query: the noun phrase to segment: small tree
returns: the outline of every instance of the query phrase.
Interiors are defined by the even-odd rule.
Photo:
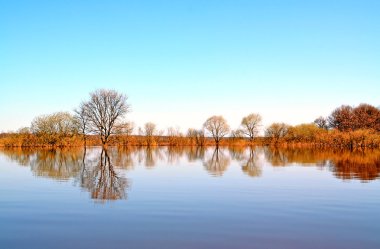
[[[88,118],[86,114],[86,109],[83,103],[82,103],[79,108],[74,110],[75,114],[75,116],[74,117],[78,128],[78,132],[82,135],[83,139],[84,145],[86,148],[87,141],[87,137],[86,135],[88,131]]]
[[[328,128],[328,123],[327,119],[321,116],[319,117],[318,118],[314,120],[314,122],[317,126],[319,128],[327,130]]]
[[[77,126],[75,120],[72,115],[66,112],[59,112],[51,114],[38,116],[34,119],[31,125],[31,129],[32,133],[36,134],[43,142],[53,146],[62,141],[63,138],[68,137],[75,135],[78,131]]]
[[[273,123],[266,129],[265,134],[266,137],[270,137],[271,138],[277,143],[279,139],[285,137],[287,134],[290,126],[283,123]]]
[[[244,137],[244,134],[242,130],[240,129],[235,129],[237,130],[232,130],[230,134],[231,137],[233,141],[235,141]]]
[[[218,147],[220,142],[222,138],[228,134],[230,130],[230,128],[223,116],[213,116],[209,118],[208,118],[204,124],[204,127],[212,136],[213,137],[217,147]]]
[[[154,136],[158,135],[157,134],[157,131],[155,123],[149,122],[144,125],[144,130],[143,130],[146,140],[148,146],[153,145],[154,141]]]
[[[243,134],[247,136],[251,142],[253,141],[254,137],[256,137],[259,131],[259,128],[261,124],[262,118],[259,114],[253,113],[252,113],[242,119],[241,123],[242,129],[240,130],[244,133]]]
[[[341,107],[335,109],[328,118],[328,124],[330,128],[335,128],[341,131],[346,131],[353,130],[353,108],[350,106],[346,105],[342,105]]]
[[[187,133],[187,137],[190,138],[191,142],[192,145],[195,140],[195,144],[198,146],[203,146],[205,143],[205,137],[204,130],[200,129],[198,130],[193,128],[189,128]]]
[[[119,137],[123,143],[123,145],[128,145],[135,126],[133,122],[123,122],[116,125],[115,126],[115,134],[119,136]]]

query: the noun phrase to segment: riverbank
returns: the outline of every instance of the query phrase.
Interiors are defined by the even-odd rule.
[[[333,147],[350,149],[363,148],[380,148],[380,133],[373,130],[360,130],[350,131],[328,130],[318,128],[308,129],[304,127],[301,129],[290,129],[288,133],[281,137],[257,137],[252,140],[240,137],[226,137],[219,142],[219,146],[253,146],[258,145],[263,146],[290,147]],[[98,146],[102,145],[101,141],[96,135],[85,135],[57,136],[53,139],[48,140],[43,136],[39,136],[29,133],[25,134],[17,133],[0,134],[0,147],[46,147],[50,148],[61,147]],[[123,147],[128,146],[215,146],[216,144],[213,138],[209,137],[168,136],[163,136],[113,135],[107,145]]]

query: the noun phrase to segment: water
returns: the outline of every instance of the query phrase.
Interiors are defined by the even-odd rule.
[[[0,150],[0,249],[23,248],[226,248],[380,248],[380,183],[378,179],[380,174],[380,151],[355,152],[296,149],[281,150],[266,148],[245,149],[239,148],[230,149],[172,148],[163,147],[154,149],[140,148],[119,149],[111,148],[106,152],[98,148],[55,150]]]

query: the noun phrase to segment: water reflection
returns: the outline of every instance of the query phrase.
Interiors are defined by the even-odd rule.
[[[203,164],[205,168],[211,175],[216,176],[222,176],[223,174],[227,169],[230,163],[230,157],[226,156],[222,148],[216,147],[213,151],[212,156],[210,157],[205,157],[204,163]]]
[[[270,162],[274,166],[286,166],[295,163],[306,166],[316,166],[321,168],[328,167],[334,174],[337,178],[346,180],[349,179],[359,179],[363,181],[368,181],[377,179],[380,175],[380,150],[359,150],[355,151],[339,150],[303,149],[297,148],[299,149],[290,148],[286,149],[270,148],[265,148],[265,154],[266,160]]]
[[[79,176],[79,182],[81,187],[88,190],[91,194],[91,198],[102,201],[110,200],[125,199],[127,198],[126,191],[127,186],[128,188],[128,180],[117,173],[114,167],[108,154],[107,150],[103,150],[100,152],[100,156],[92,160],[85,160],[86,156],[86,151],[82,161],[82,169]]]
[[[198,160],[203,160],[203,159],[205,156],[205,147],[201,146],[203,147],[189,147],[187,151],[186,150],[187,160],[190,162],[194,162]]]
[[[379,178],[380,170],[380,150],[351,151],[306,149],[283,149],[267,147],[251,147],[245,148],[241,147],[227,148],[181,147],[126,147],[124,148],[111,148],[106,151],[96,148],[79,148],[52,150],[40,149],[2,149],[1,153],[11,160],[22,166],[29,166],[35,176],[46,177],[62,181],[74,179],[78,186],[91,193],[91,198],[102,201],[109,200],[126,199],[129,182],[123,175],[128,174],[128,170],[133,170],[137,164],[152,170],[157,164],[172,165],[181,165],[182,161],[203,165],[204,169],[212,176],[223,176],[228,169],[230,164],[238,164],[245,175],[252,177],[259,177],[263,175],[263,165],[268,164],[274,167],[285,167],[291,165],[319,167],[330,170],[336,178],[345,180],[350,179],[359,179],[363,181],[370,181]]]
[[[259,159],[259,155],[260,151],[254,149],[253,147],[249,148],[249,154],[248,158],[245,158],[245,162],[242,165],[242,171],[248,175],[249,176],[253,177],[257,177],[261,176],[262,172],[262,166]]]

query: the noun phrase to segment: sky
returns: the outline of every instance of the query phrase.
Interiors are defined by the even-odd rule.
[[[309,123],[319,116],[327,116],[337,107],[343,104],[356,105],[364,103],[380,106],[380,1],[351,0],[271,0],[265,1],[243,0],[121,1],[66,1],[13,1],[0,0],[0,131],[11,131],[29,125],[36,116],[61,111],[72,111],[95,90],[99,88],[113,89],[127,95],[132,110],[125,118],[140,127],[147,122],[155,122],[162,131],[170,126],[179,127],[184,131],[191,127],[200,128],[206,119],[213,115],[223,115],[233,129],[238,128],[242,117],[250,113],[260,113],[263,118],[263,127],[273,122],[283,122],[291,124]]]

